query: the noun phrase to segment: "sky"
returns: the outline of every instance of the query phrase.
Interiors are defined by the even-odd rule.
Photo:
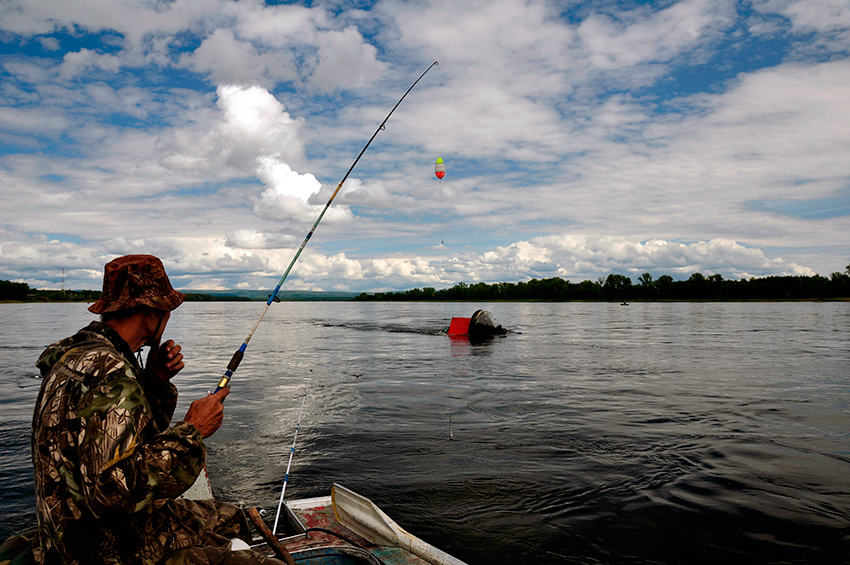
[[[380,291],[560,277],[575,282],[614,275],[687,278],[694,272],[731,278],[842,273],[850,262],[850,2],[846,0],[691,0],[673,1],[467,0],[264,2],[260,0],[2,0],[0,15],[0,279],[28,283],[33,288],[100,289],[104,264],[119,255],[145,253],[161,257],[175,287],[185,289],[273,289],[346,171],[402,95],[433,62],[438,61],[397,108],[348,177],[283,286],[283,290]],[[433,175],[438,156],[448,170],[441,182]]]

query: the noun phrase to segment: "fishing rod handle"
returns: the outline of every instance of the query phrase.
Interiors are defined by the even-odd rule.
[[[241,347],[234,353],[227,367],[225,374],[218,383],[215,393],[216,393],[227,386],[234,372],[235,372],[242,360],[248,343],[243,343]]]

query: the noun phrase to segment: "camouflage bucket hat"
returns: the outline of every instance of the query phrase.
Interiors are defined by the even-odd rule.
[[[142,305],[161,310],[170,311],[178,307],[185,299],[185,295],[173,289],[160,259],[150,255],[129,255],[112,260],[106,264],[104,271],[103,290],[101,298],[87,309],[93,313],[100,314],[127,309]]]

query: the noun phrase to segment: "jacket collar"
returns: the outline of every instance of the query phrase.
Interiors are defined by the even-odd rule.
[[[101,335],[111,342],[114,347],[138,370],[141,369],[135,353],[131,349],[128,343],[123,339],[119,333],[103,322],[94,321],[80,331],[85,331],[95,333]]]

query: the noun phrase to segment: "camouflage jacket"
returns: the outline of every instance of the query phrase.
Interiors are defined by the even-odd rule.
[[[138,365],[127,343],[109,326],[96,321],[73,336],[48,346],[36,363],[44,378],[35,408],[32,435],[32,454],[35,470],[38,524],[35,556],[38,563],[64,563],[76,565],[113,564],[154,564],[173,552],[198,543],[197,535],[184,526],[191,519],[174,499],[191,486],[204,464],[206,452],[199,430],[183,421],[169,428],[178,395],[174,385],[147,375]]]

